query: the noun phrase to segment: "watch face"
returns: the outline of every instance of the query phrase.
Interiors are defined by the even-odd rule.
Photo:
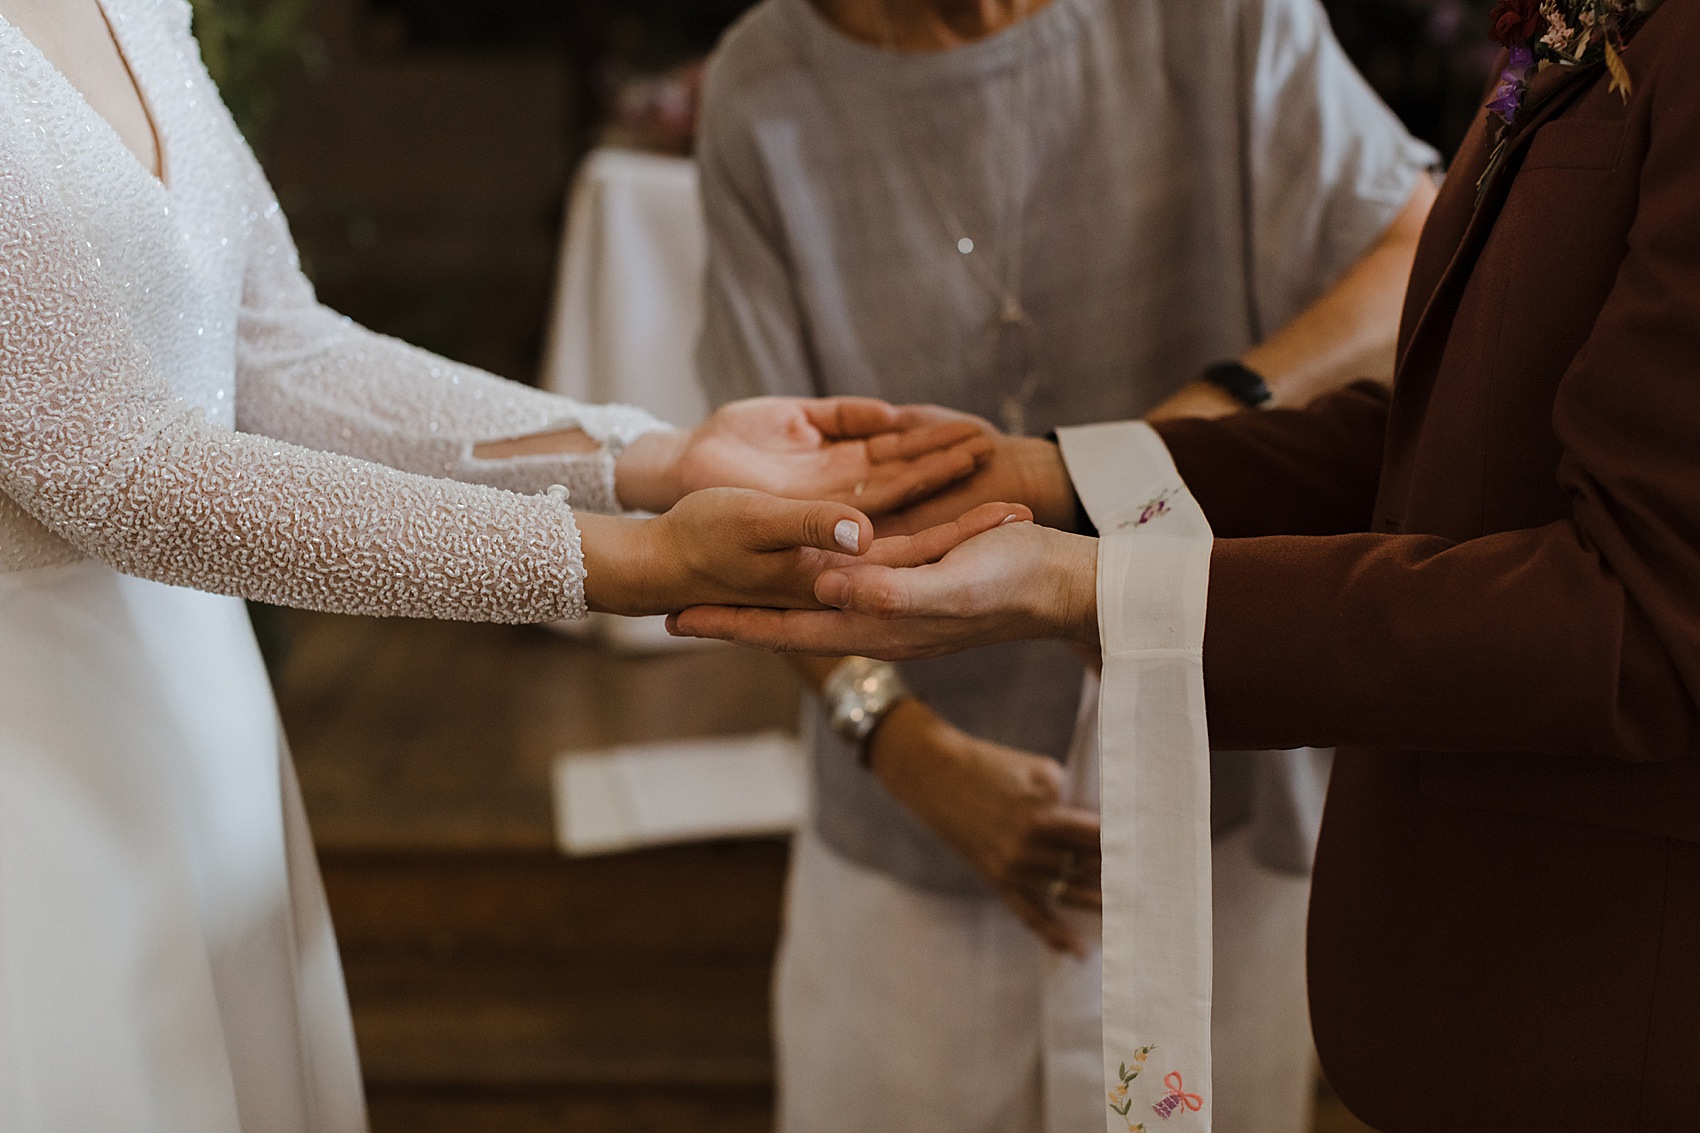
[[[822,694],[830,708],[830,724],[833,731],[848,743],[862,744],[894,704],[907,695],[907,690],[895,668],[889,664],[851,657],[829,675]]]

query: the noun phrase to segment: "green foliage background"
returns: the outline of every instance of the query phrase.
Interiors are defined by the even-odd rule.
[[[195,29],[207,67],[244,134],[257,146],[283,106],[289,85],[316,64],[316,42],[307,30],[315,0],[191,0]]]

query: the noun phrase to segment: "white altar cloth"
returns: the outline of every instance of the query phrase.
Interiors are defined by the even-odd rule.
[[[602,148],[587,157],[569,199],[565,241],[560,265],[541,386],[595,404],[614,402],[640,406],[672,424],[687,428],[706,418],[710,405],[696,378],[694,351],[702,320],[702,294],[707,252],[695,163],[689,159]]]
[[[642,406],[669,424],[687,428],[708,416],[710,401],[697,380],[694,353],[702,318],[707,239],[701,212],[696,165],[689,159],[604,147],[587,156],[571,191],[540,386],[594,404],[618,403]],[[701,648],[696,642],[667,636],[662,618],[630,619],[593,614],[586,622],[558,627],[570,636],[589,636],[615,649],[639,653]]]

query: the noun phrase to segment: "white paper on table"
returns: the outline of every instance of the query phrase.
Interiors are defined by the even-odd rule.
[[[794,736],[775,732],[731,737],[689,739],[568,753],[558,758],[553,772],[557,844],[567,855],[591,855],[680,842],[791,833],[804,817],[806,796],[804,752]]]

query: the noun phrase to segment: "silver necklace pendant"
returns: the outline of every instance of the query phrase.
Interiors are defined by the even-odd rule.
[[[1026,436],[1028,431],[1028,407],[1038,393],[1041,383],[1040,374],[1034,370],[1026,370],[1025,375],[1018,389],[1014,392],[1005,394],[1000,398],[999,416],[1003,431],[1010,436]]]
[[[1012,294],[1005,296],[1000,314],[1000,322],[1005,325],[1025,327],[1031,323],[1031,319],[1019,297]]]
[[[1006,435],[1013,437],[1022,437],[1026,435],[1026,408],[1016,396],[1006,395],[1002,400],[1000,411],[1000,422]]]

